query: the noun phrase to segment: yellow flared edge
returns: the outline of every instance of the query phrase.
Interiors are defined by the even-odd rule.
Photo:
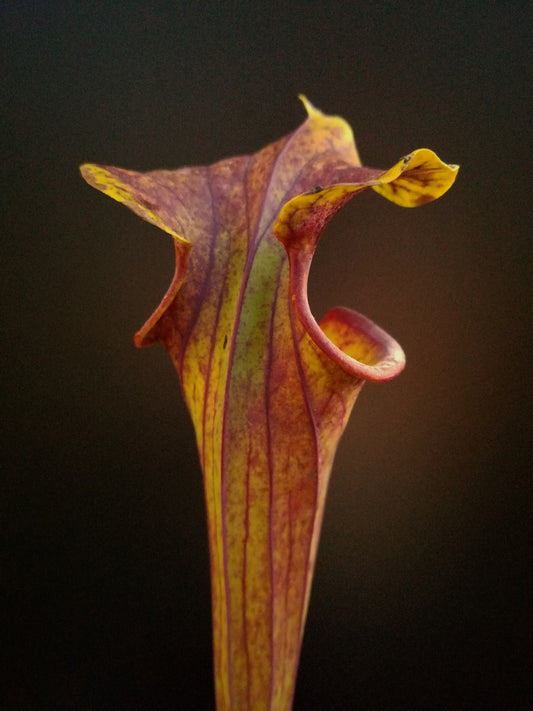
[[[135,335],[134,340],[137,347],[143,347],[151,345],[157,340],[156,327],[158,323],[172,303],[181,286],[187,269],[188,259],[192,246],[190,241],[184,238],[173,230],[151,209],[143,201],[142,190],[138,193],[132,187],[121,180],[105,167],[94,164],[83,164],[80,169],[81,174],[90,185],[120,203],[124,204],[141,217],[170,235],[174,241],[176,256],[176,263],[174,275],[170,285],[159,305],[141,328]]]
[[[120,203],[123,203],[142,218],[161,229],[173,237],[178,245],[190,247],[190,242],[174,231],[152,210],[147,205],[143,203],[142,198],[134,192],[130,186],[118,178],[105,167],[95,164],[84,164],[80,166],[80,171],[83,177],[91,186]]]
[[[355,165],[361,165],[360,157],[358,153],[351,126],[346,120],[339,116],[325,114],[314,106],[305,95],[299,93],[298,97],[303,104],[306,111],[313,130],[318,135],[324,134],[328,132],[336,132],[338,137],[347,145],[349,145],[352,153],[349,157],[351,162]]]
[[[400,160],[397,164],[376,179],[375,183],[367,184],[375,191],[392,202],[403,207],[416,207],[439,198],[453,185],[459,169],[458,165],[444,163],[434,152],[425,148],[414,151]]]
[[[387,199],[402,207],[416,207],[439,198],[452,186],[456,178],[459,166],[442,162],[434,152],[428,149],[418,149],[403,158],[391,168],[370,180],[359,183],[341,183],[328,186],[316,191],[297,195],[282,206],[274,228],[275,235],[282,241],[295,232],[303,233],[316,230],[317,224],[313,215],[314,210],[328,203],[332,205],[340,203],[346,196],[354,194],[370,187]]]

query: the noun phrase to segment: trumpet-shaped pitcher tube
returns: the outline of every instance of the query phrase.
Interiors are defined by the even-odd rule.
[[[169,233],[175,242],[176,273],[162,302],[134,338],[138,347],[162,342],[175,365],[194,426],[204,479],[210,553],[215,681],[217,711],[288,711],[292,705],[298,661],[334,451],[364,381],[388,381],[404,368],[404,355],[398,343],[365,317],[346,308],[333,308],[317,323],[310,310],[307,297],[307,279],[313,254],[327,221],[352,197],[368,187],[401,206],[413,207],[440,197],[453,183],[458,166],[447,166],[426,148],[412,152],[386,172],[361,166],[349,125],[340,118],[323,115],[303,98],[309,116],[299,129],[253,155],[223,160],[211,166],[142,173],[111,167],[84,164],[81,169],[86,181]]]

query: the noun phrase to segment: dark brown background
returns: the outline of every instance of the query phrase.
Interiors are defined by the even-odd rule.
[[[305,116],[296,94],[303,91],[323,111],[342,114],[352,124],[364,162],[386,168],[413,148],[426,146],[462,166],[455,188],[437,203],[413,211],[396,208],[372,193],[357,197],[328,227],[314,264],[310,292],[316,316],[335,304],[352,305],[395,335],[407,351],[408,367],[394,383],[364,388],[336,459],[302,656],[294,710],[530,709],[527,608],[530,391],[530,157],[527,131],[531,78],[526,7],[523,2],[211,3],[159,2],[3,2],[0,10],[3,38],[2,130],[4,290],[5,466],[8,613],[5,709],[139,710],[212,709],[208,563],[201,483],[192,432],[169,360],[161,348],[136,351],[131,337],[163,295],[174,269],[170,239],[87,186],[76,172],[79,162],[96,161],[140,170],[203,163],[254,150],[296,128]]]

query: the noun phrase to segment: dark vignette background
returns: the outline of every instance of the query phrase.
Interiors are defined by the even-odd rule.
[[[414,211],[398,209],[371,193],[356,198],[328,228],[315,259],[310,298],[317,316],[335,304],[354,306],[395,335],[407,351],[408,369],[392,384],[365,387],[340,448],[334,470],[295,699],[295,710],[529,709],[528,567],[530,371],[530,119],[531,65],[527,2],[207,3],[159,2],[2,2],[2,132],[4,380],[4,537],[7,542],[7,622],[2,709],[160,710],[213,708],[212,696],[208,564],[201,482],[192,432],[169,359],[160,347],[137,352],[131,337],[163,295],[174,269],[170,239],[84,184],[76,166],[90,160],[142,170],[203,163],[254,150],[294,129],[305,117],[296,95],[303,91],[323,111],[342,114],[352,124],[364,162],[386,168],[411,149],[426,146],[462,166],[456,186],[442,200]]]

